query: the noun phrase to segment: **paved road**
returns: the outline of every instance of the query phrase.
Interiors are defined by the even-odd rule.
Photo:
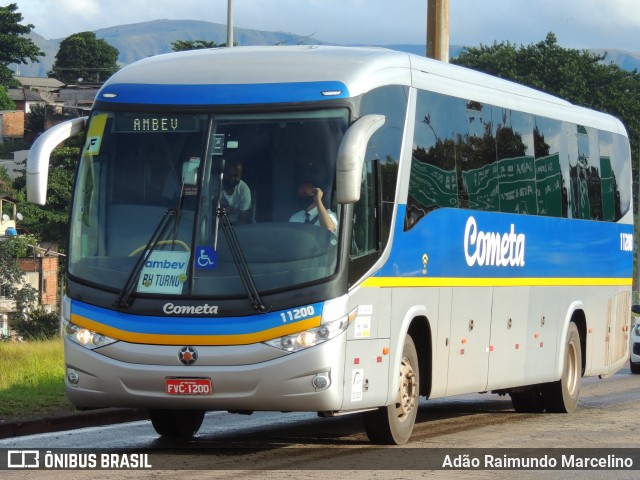
[[[0,440],[0,448],[96,448],[149,454],[155,466],[167,469],[193,469],[188,479],[213,478],[333,478],[341,471],[340,477],[374,479],[399,478],[555,478],[639,478],[640,471],[611,470],[607,471],[522,471],[490,470],[450,472],[432,468],[433,457],[440,461],[448,454],[453,458],[456,454],[478,456],[488,452],[497,456],[512,453],[512,448],[533,448],[535,455],[559,451],[550,449],[610,449],[619,456],[627,455],[627,447],[640,448],[640,375],[632,375],[626,367],[608,380],[584,379],[578,412],[570,415],[530,414],[515,414],[508,398],[489,394],[473,395],[422,402],[416,427],[410,443],[404,447],[376,448],[369,444],[357,415],[323,420],[312,414],[288,413],[261,413],[245,416],[214,412],[207,415],[202,428],[195,439],[184,443],[159,439],[148,421],[137,422]],[[101,471],[91,473],[105,479],[141,478],[142,472]],[[184,478],[184,471],[153,470],[153,478]],[[69,471],[64,474],[66,479],[86,478],[86,472]],[[60,478],[60,472],[38,471],[38,478]],[[11,471],[8,478],[34,478],[22,472]]]

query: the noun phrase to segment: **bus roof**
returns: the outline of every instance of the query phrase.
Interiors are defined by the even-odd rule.
[[[98,94],[97,101],[114,104],[132,104],[198,106],[302,102],[354,97],[383,85],[407,85],[505,107],[625,134],[625,130],[620,121],[608,115],[575,106],[557,97],[493,76],[465,68],[406,53],[372,47],[295,46],[278,46],[274,47],[243,47],[204,49],[159,55],[138,61],[125,67],[110,77]]]

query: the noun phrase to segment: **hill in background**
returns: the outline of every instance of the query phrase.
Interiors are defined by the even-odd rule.
[[[95,31],[97,38],[102,39],[120,51],[118,60],[120,64],[125,65],[146,57],[171,52],[171,43],[180,40],[199,40],[212,41],[218,44],[226,43],[226,25],[194,20],[158,20],[148,22],[111,27]],[[292,33],[263,31],[248,29],[234,28],[234,42],[241,46],[261,45],[329,44],[309,36],[303,36]],[[33,31],[29,36],[46,55],[37,63],[18,66],[20,76],[46,77],[54,62],[60,43],[63,39],[48,40]],[[607,59],[627,70],[640,69],[640,53],[634,53],[617,50],[607,50]],[[423,56],[427,47],[423,45],[376,45]],[[450,46],[450,56],[455,58],[464,47],[459,46]],[[591,50],[595,53],[604,53],[605,49]],[[16,70],[16,65],[11,65],[12,69]]]
[[[226,25],[194,20],[158,20],[147,22],[106,28],[95,31],[96,37],[104,40],[119,51],[118,62],[123,65],[151,56],[171,52],[171,43],[180,40],[199,40],[212,41],[218,44],[226,43]],[[234,28],[234,43],[241,45],[285,45],[308,44],[327,44],[311,37],[302,36],[291,33],[261,31],[248,29]],[[33,31],[29,36],[46,55],[39,62],[18,66],[20,76],[45,77],[51,69],[61,42],[64,38],[48,40]],[[10,65],[15,71],[16,65]]]

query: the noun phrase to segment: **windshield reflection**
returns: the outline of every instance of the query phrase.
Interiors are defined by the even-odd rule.
[[[94,113],[80,164],[72,215],[69,273],[77,279],[121,291],[127,283],[132,284],[131,295],[230,296],[256,298],[247,287],[247,273],[239,274],[237,249],[256,292],[265,292],[318,280],[332,275],[336,269],[339,213],[333,196],[337,148],[349,121],[346,109],[325,109],[320,111],[216,116],[184,114],[168,115],[154,120],[154,114]],[[173,209],[177,214],[148,249],[149,241],[167,209]],[[236,240],[223,236],[217,211],[224,211]],[[154,121],[161,126],[163,118],[171,128],[154,130]],[[299,192],[304,184],[309,185],[304,195]]]

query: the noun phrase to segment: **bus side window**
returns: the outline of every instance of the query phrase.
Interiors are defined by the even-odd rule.
[[[568,190],[567,186],[568,172],[568,160],[565,168],[560,158],[564,158],[563,126],[561,121],[538,116],[534,120],[533,140],[534,144],[537,207],[538,215],[560,217],[568,217]]]
[[[459,204],[459,192],[456,168],[456,128],[455,111],[463,112],[461,101],[445,95],[420,90],[417,99],[410,178],[404,226],[405,231],[409,230],[430,212],[439,208],[457,208]]]
[[[625,187],[631,184],[625,176],[625,171],[623,167],[628,159],[628,150],[621,146],[625,145],[624,138],[618,135],[614,135],[610,132],[599,131],[599,146],[600,162],[602,174],[602,203],[603,219],[606,221],[617,221],[628,211],[630,195],[629,188]]]
[[[377,160],[364,163],[360,200],[354,206],[353,226],[351,248],[351,257],[355,258],[372,253],[378,249],[378,237],[376,229],[377,218],[377,192],[374,175],[374,170],[377,170]]]
[[[379,215],[381,202],[379,184],[379,160],[365,161],[363,171],[360,200],[354,204],[353,221],[351,240],[349,279],[350,285],[356,282],[379,257],[381,248]]]
[[[395,85],[391,85],[375,89],[362,96],[359,115],[380,114],[385,116],[385,124],[369,140],[365,157],[366,161],[376,161],[378,166],[378,185],[380,200],[380,207],[377,213],[377,218],[380,225],[380,249],[384,248],[390,235],[392,218],[395,205],[396,183],[397,185],[399,158],[404,132],[408,93],[407,87]]]

